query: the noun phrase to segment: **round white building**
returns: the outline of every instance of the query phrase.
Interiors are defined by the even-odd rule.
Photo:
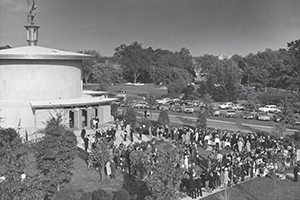
[[[100,124],[108,122],[112,120],[110,113],[110,103],[116,100],[115,98],[107,98],[104,92],[83,91],[81,73],[82,60],[93,58],[88,55],[36,46],[37,44],[37,35],[39,26],[35,26],[32,21],[27,27],[27,39],[29,46],[0,50],[0,127],[6,128],[10,127],[18,129],[21,135],[29,134],[29,139],[36,138],[37,136],[36,132],[40,129],[44,127],[46,121],[53,115],[58,112],[62,113],[64,117],[64,122],[68,127],[80,129],[84,127],[90,127],[90,121],[97,116]]]

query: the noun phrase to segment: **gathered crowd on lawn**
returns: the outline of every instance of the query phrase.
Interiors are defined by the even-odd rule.
[[[95,135],[91,135],[87,136],[85,130],[82,130],[81,136],[84,141],[85,150],[91,153],[87,162],[90,169],[93,166],[98,170],[97,166],[93,165],[93,159],[92,149],[96,147],[100,140],[103,139],[110,143],[111,159],[105,163],[104,167],[107,177],[114,178],[117,170],[127,173],[143,180],[152,175],[152,170],[155,166],[158,155],[156,145],[158,141],[169,141],[182,151],[180,156],[181,162],[177,165],[184,171],[179,188],[180,192],[186,192],[188,196],[195,198],[202,196],[202,192],[210,193],[217,189],[223,189],[232,186],[249,179],[257,177],[264,177],[270,175],[276,176],[288,169],[294,168],[294,180],[298,181],[297,153],[295,144],[287,141],[281,137],[277,138],[265,133],[260,133],[233,131],[217,129],[209,129],[203,130],[183,125],[170,127],[159,125],[155,126],[151,125],[142,125],[136,129],[132,129],[121,120],[117,120],[116,125],[106,129],[95,129]],[[148,156],[144,167],[134,167],[131,154],[138,152],[145,152]],[[210,153],[205,159],[199,152],[200,147]],[[122,140],[119,144],[114,144],[117,134],[121,134]],[[144,141],[142,137],[147,137],[148,141]]]

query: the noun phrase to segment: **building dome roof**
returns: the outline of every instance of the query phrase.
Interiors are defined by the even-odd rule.
[[[80,60],[91,59],[92,57],[93,56],[89,55],[77,53],[66,51],[48,48],[37,46],[26,46],[22,47],[19,47],[1,50],[0,51],[0,59],[26,59],[24,60],[30,59],[51,60]]]

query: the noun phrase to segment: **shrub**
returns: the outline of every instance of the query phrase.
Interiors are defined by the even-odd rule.
[[[112,199],[110,197],[104,190],[100,189],[98,190],[97,190],[92,193],[92,197],[91,200],[108,200]]]
[[[115,193],[115,194],[113,198],[113,200],[131,200],[131,198],[128,192],[129,191],[127,191],[123,189],[119,190]]]
[[[79,190],[75,190],[72,188],[65,188],[61,190],[55,195],[56,196],[52,199],[57,200],[80,200],[82,199],[82,195],[83,191]]]
[[[295,132],[294,134],[294,138],[296,141],[300,141],[300,132]]]

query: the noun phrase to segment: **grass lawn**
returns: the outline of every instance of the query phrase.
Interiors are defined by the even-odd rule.
[[[155,94],[160,95],[167,94],[167,90],[166,89],[162,89],[154,86],[154,84],[146,84],[142,86],[118,85],[114,86],[109,86],[107,90],[111,93],[116,94],[121,90],[126,90],[126,98],[129,100],[137,100],[141,99],[151,92],[152,92]]]
[[[115,192],[121,189],[128,191],[131,196],[139,197],[137,199],[142,199],[148,194],[147,189],[141,181],[122,173],[117,170],[116,179],[111,179],[106,177],[103,172],[103,181],[100,181],[99,174],[93,169],[87,170],[87,166],[85,162],[81,158],[77,156],[74,161],[74,167],[72,179],[70,183],[66,184],[66,188],[81,189],[87,192],[92,192],[99,189],[105,190],[106,193],[112,198]]]
[[[117,190],[123,189],[129,192],[131,196],[137,199],[143,199],[148,193],[147,189],[141,181],[120,172],[117,172],[116,179],[110,179],[104,176],[104,180],[100,181],[98,172],[91,170],[87,170],[86,163],[80,158],[76,156],[73,174],[72,181],[65,186],[75,189],[82,189],[86,192],[91,192],[95,190],[101,189],[105,190],[108,195],[112,197]],[[233,187],[229,188],[229,200],[300,200],[300,182],[296,183],[289,179],[279,180],[276,184],[273,179],[267,177],[263,178],[256,178],[237,185]],[[207,167],[207,157],[210,153],[210,151],[206,151],[200,148],[200,167],[197,169],[201,171]],[[218,200],[222,199],[223,191],[203,198],[203,200]],[[277,186],[277,192],[274,190]],[[277,198],[274,196],[277,195]]]
[[[294,182],[289,179],[282,180],[278,180],[277,185],[272,178],[264,177],[266,178],[256,178],[245,182],[233,187],[228,190],[230,195],[228,200],[300,200],[300,182]],[[224,191],[206,197],[202,200],[221,200],[223,195],[224,197]],[[276,190],[277,187],[277,192]]]

